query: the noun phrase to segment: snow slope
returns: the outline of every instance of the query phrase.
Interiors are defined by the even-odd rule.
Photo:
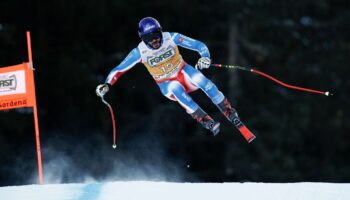
[[[300,200],[304,199],[327,200],[350,200],[350,184],[320,183],[286,183],[282,184],[272,183],[182,183],[160,182],[131,181],[129,182],[93,183],[87,184],[55,184],[0,187],[0,199],[3,200],[113,200],[120,199],[135,200],[150,199],[155,200],[159,199],[176,200],[185,200],[189,199],[198,200],[230,200],[234,199],[245,200],[252,200],[256,199],[263,200]]]

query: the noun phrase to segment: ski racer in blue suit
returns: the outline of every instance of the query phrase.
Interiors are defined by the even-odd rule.
[[[210,67],[211,62],[209,50],[205,44],[197,40],[185,36],[179,33],[171,32],[162,32],[162,28],[157,20],[151,17],[145,17],[139,23],[138,31],[141,41],[137,47],[132,50],[125,59],[110,72],[104,83],[97,86],[96,91],[98,96],[103,97],[109,90],[112,85],[115,84],[119,77],[138,63],[143,63],[157,83],[163,95],[172,100],[177,102],[196,120],[205,128],[209,130],[215,135],[219,133],[219,129],[220,123],[215,121],[189,96],[189,92],[197,90],[198,88],[202,90],[228,119],[232,122],[238,117],[237,113],[224,96],[218,89],[213,82],[206,78],[198,69],[204,69]],[[179,51],[178,46],[198,52],[201,57],[194,67],[184,61]]]

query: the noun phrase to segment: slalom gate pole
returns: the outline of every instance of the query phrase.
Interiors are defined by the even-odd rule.
[[[35,70],[33,67],[32,51],[31,44],[31,40],[30,31],[27,31],[26,34],[27,42],[28,60],[29,60],[28,65],[31,71],[30,73],[33,79],[33,86],[32,90],[34,94],[34,98],[33,99],[34,103],[33,108],[34,121],[35,133],[36,144],[37,156],[38,168],[39,180],[39,184],[42,185],[44,183],[43,178],[43,169],[42,164],[41,147],[40,142],[39,127],[39,123],[38,116],[36,99],[34,81],[34,77],[33,70]]]
[[[224,68],[237,69],[247,71],[260,75],[273,81],[287,88],[301,91],[319,94],[327,96],[332,96],[333,94],[328,91],[321,91],[307,88],[291,85],[283,82],[272,76],[258,70],[246,67],[239,66],[233,65],[212,64],[211,64],[211,66],[215,67]]]
[[[116,125],[114,113],[111,105],[105,100],[103,96],[101,96],[101,99],[104,104],[108,107],[111,115],[111,117],[113,128],[113,143],[112,147],[115,149],[117,147],[116,142]]]

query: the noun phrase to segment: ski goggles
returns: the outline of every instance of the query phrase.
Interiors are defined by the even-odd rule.
[[[153,32],[146,34],[142,36],[142,40],[146,43],[151,43],[153,40],[162,39],[162,33],[160,31],[156,31],[154,32]]]

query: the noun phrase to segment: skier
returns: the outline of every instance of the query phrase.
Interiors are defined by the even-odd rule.
[[[104,83],[97,86],[96,94],[102,98],[109,90],[112,85],[115,84],[119,77],[138,63],[143,63],[149,72],[153,77],[160,88],[162,94],[171,100],[176,101],[196,120],[205,128],[211,131],[214,136],[218,134],[220,123],[215,121],[187,94],[200,88],[220,110],[230,122],[234,123],[240,122],[236,110],[232,107],[223,94],[218,89],[213,82],[206,78],[199,70],[205,69],[210,67],[211,62],[209,50],[205,44],[197,40],[185,36],[179,33],[173,32],[162,32],[161,26],[157,20],[151,17],[146,17],[139,22],[138,29],[138,33],[141,41],[138,46],[131,51],[125,59],[110,72]],[[201,56],[195,66],[195,68],[184,61],[179,51],[178,46],[192,50],[197,51]]]

